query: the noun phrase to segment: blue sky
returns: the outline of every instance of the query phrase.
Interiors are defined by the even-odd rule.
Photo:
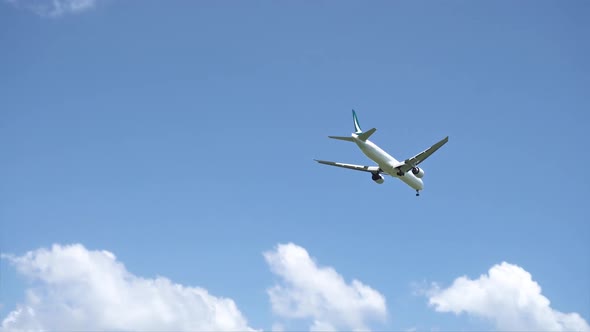
[[[290,242],[307,251],[320,267],[332,267],[349,285],[354,278],[381,294],[386,301],[386,319],[367,320],[366,327],[378,330],[502,329],[502,314],[479,312],[467,303],[459,316],[433,305],[433,282],[447,290],[461,275],[475,281],[502,261],[524,269],[541,288],[553,311],[578,314],[587,322],[590,318],[590,230],[588,204],[590,177],[586,171],[590,97],[589,1],[566,1],[308,2],[258,2],[64,1],[58,3],[83,5],[79,11],[31,8],[46,1],[4,0],[0,5],[0,97],[1,251],[17,256],[56,244],[81,244],[87,251],[108,250],[133,275],[146,278],[161,276],[186,287],[202,287],[216,297],[231,298],[253,329],[307,329],[322,313],[295,318],[276,312],[267,290],[276,284],[289,286],[288,277],[275,272],[267,254]],[[367,174],[317,165],[312,158],[371,164],[353,144],[328,139],[326,135],[347,135],[353,130],[351,108],[356,109],[362,127],[379,129],[370,139],[399,159],[409,157],[448,135],[451,141],[424,163],[426,188],[418,199],[411,188],[392,178],[377,186]],[[28,301],[25,290],[48,287],[40,276],[20,272],[6,256],[1,262],[1,319]]]

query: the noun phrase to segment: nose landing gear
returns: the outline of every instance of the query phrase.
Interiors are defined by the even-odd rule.
[[[416,196],[420,196],[419,190],[416,190]]]

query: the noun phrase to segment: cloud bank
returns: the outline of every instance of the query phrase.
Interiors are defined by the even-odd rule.
[[[201,331],[243,331],[252,330],[232,299],[211,296],[205,289],[197,287],[189,287],[173,283],[162,276],[152,279],[140,277],[130,274],[111,252],[89,250],[79,244],[65,246],[54,245],[49,249],[40,249],[29,252],[22,256],[3,256],[15,266],[17,270],[35,283],[36,287],[28,289],[25,303],[20,305],[3,320],[2,325],[3,330],[59,330],[63,331],[104,330],[176,331],[180,330]]]
[[[385,298],[377,291],[355,279],[349,285],[332,267],[321,267],[316,264],[305,249],[294,244],[278,244],[275,250],[263,253],[265,258],[272,272],[281,278],[281,282],[268,290],[273,312],[284,318],[311,319],[313,323],[309,329],[319,331],[342,330],[367,330],[367,321],[374,320],[384,321],[387,315]]]
[[[577,313],[563,313],[551,308],[549,300],[541,294],[541,287],[532,278],[531,274],[519,266],[504,262],[490,268],[488,275],[483,275],[476,279],[472,280],[464,276],[457,278],[449,288],[441,289],[435,285],[429,292],[429,304],[439,312],[452,312],[456,314],[465,313],[493,321],[499,330],[524,331],[590,331],[590,325]]]
[[[62,16],[66,14],[71,14],[80,13],[88,10],[94,8],[98,0],[4,0],[18,8],[26,9],[31,11],[42,17],[53,17],[53,18]]]

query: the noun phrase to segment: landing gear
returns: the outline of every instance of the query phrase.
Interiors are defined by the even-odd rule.
[[[416,196],[420,196],[419,190],[416,190]]]
[[[396,174],[399,176],[404,176],[404,173],[402,171],[398,171]]]

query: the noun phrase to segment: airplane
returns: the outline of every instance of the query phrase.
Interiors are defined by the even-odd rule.
[[[415,190],[416,190],[416,196],[420,196],[420,192],[424,187],[423,180],[424,170],[417,166],[446,143],[448,142],[448,136],[438,142],[429,148],[412,157],[401,162],[397,160],[368,139],[376,130],[376,128],[372,128],[365,132],[363,132],[359,124],[357,116],[354,110],[352,110],[355,132],[348,136],[328,136],[329,138],[346,141],[353,142],[358,146],[365,155],[376,163],[376,166],[366,166],[314,159],[317,163],[371,173],[373,181],[379,184],[384,182],[383,173],[399,179]]]

